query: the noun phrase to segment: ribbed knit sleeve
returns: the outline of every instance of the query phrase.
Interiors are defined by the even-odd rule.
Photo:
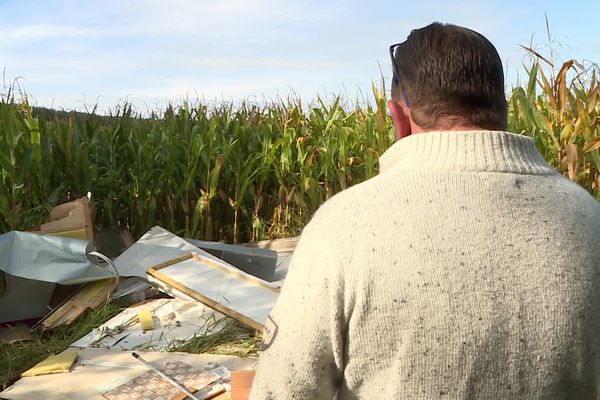
[[[320,228],[321,220],[317,215],[304,230],[294,254],[286,280],[279,298],[267,321],[256,375],[250,399],[274,399],[278,400],[295,399],[331,400],[341,379],[343,368],[343,359],[344,337],[347,330],[344,312],[344,298],[338,265],[332,265],[330,261],[335,259],[335,243],[331,237],[325,237],[324,230]],[[318,214],[323,214],[325,210],[319,210]]]

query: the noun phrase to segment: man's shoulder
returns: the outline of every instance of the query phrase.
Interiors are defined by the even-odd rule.
[[[558,174],[551,178],[555,180],[555,184],[553,190],[553,195],[560,199],[564,203],[570,204],[577,208],[583,208],[582,211],[589,212],[596,217],[600,218],[600,202],[591,195],[586,189],[570,179],[562,175]]]
[[[383,175],[376,175],[376,176],[354,185],[336,194],[322,204],[314,215],[313,219],[319,219],[324,218],[329,219],[338,217],[345,221],[350,214],[359,218],[366,205],[370,203],[379,194],[386,188],[386,177]]]

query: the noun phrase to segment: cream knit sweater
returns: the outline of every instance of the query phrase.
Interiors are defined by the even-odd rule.
[[[560,175],[545,163],[529,138],[500,131],[426,132],[400,140],[381,157],[381,174],[333,197],[320,208],[302,234],[283,291],[271,315],[251,399],[332,399],[337,390],[340,399],[600,399],[600,206],[586,191]]]

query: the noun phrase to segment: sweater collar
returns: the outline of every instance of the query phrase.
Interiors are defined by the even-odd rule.
[[[554,169],[546,163],[536,148],[531,138],[524,136],[502,131],[436,131],[416,134],[403,138],[390,147],[380,158],[380,171],[384,172],[397,167],[411,167],[467,171],[507,172],[529,174],[541,174],[545,175],[556,173]]]

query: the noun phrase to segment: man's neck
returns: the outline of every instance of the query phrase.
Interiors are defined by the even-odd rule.
[[[424,132],[441,131],[464,131],[485,130],[489,130],[491,129],[468,123],[462,119],[451,117],[447,117],[438,122],[434,127],[428,128],[424,128],[416,124],[411,119],[411,133],[416,134]]]

